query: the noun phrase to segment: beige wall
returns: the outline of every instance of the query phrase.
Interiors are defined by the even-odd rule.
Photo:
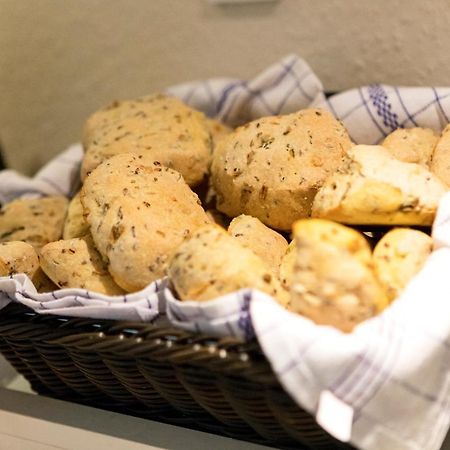
[[[374,82],[415,85],[425,84],[450,85],[450,3],[446,0],[425,1],[413,0],[279,0],[273,3],[220,7],[202,0],[0,0],[0,137],[10,166],[30,174],[67,145],[78,140],[83,121],[90,112],[113,99],[139,96],[182,81],[223,75],[249,77],[286,54],[294,52],[303,56],[320,76],[328,90],[340,90],[352,86]]]

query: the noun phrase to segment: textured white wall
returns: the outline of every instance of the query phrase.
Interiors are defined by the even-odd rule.
[[[217,76],[249,77],[286,54],[293,52],[304,57],[321,78],[327,90],[338,90],[373,82],[414,85],[450,85],[450,4],[448,0],[283,0],[276,2],[223,7],[211,4],[205,0],[0,0],[0,137],[10,166],[31,173],[68,144],[79,139],[80,129],[86,116],[98,107],[113,99],[139,96],[182,81]]]

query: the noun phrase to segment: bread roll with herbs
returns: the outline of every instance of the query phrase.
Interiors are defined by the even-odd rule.
[[[68,200],[62,196],[50,196],[42,198],[17,199],[3,206],[0,211],[0,242],[19,241],[23,241],[28,243],[38,249],[49,242],[56,241],[61,237],[68,204]]]
[[[199,183],[207,173],[210,162],[212,144],[209,130],[204,114],[189,107],[176,98],[167,95],[159,94],[138,99],[119,102],[115,102],[111,105],[94,113],[88,120],[83,130],[83,144],[86,152],[82,164],[81,175],[82,179],[103,161],[115,155],[125,153],[132,153],[141,158],[143,163],[149,164],[156,161],[181,173],[188,184],[193,186]]]
[[[48,277],[60,288],[79,288],[88,290],[107,295],[119,295],[125,293],[113,280],[107,269],[107,266],[102,259],[95,247],[91,236],[88,235],[83,237],[53,242],[46,245],[41,249],[40,256],[40,263],[43,270]]]
[[[450,124],[445,127],[437,143],[433,153],[430,165],[430,170],[448,187],[450,187]]]
[[[296,258],[297,257],[296,253],[295,240],[292,240],[289,244],[284,255],[283,256],[280,264],[279,273],[279,278],[284,288],[289,291],[292,283],[292,276],[294,269]]]
[[[382,143],[382,146],[389,150],[390,153],[397,159],[404,162],[415,163],[419,164],[425,167],[429,166],[434,149],[439,138],[432,129],[416,127],[414,128],[404,129],[400,128],[395,130],[386,137]]]
[[[285,238],[280,234],[266,226],[258,219],[246,215],[240,215],[232,220],[228,228],[228,233],[240,242],[240,244],[254,252],[259,257],[264,261],[274,274],[279,275],[281,261],[288,248],[288,244]]]
[[[385,291],[390,302],[399,296],[412,278],[420,271],[432,251],[433,241],[431,237],[421,231],[405,228],[398,228],[390,231],[379,241],[374,250],[373,257],[375,271]]]
[[[8,242],[4,242],[0,243],[0,276],[7,276],[15,274],[25,273],[31,280],[39,269],[39,261],[38,256],[32,245],[22,241],[12,241]]]
[[[122,154],[109,159],[96,168],[87,178],[81,192],[81,201],[96,247],[104,259],[109,263],[108,268],[116,283],[128,292],[140,290],[152,282],[164,276],[168,260],[178,246],[199,227],[210,221],[199,203],[197,195],[192,192],[179,173],[155,162],[150,166],[146,165],[138,155]]]
[[[273,273],[255,253],[249,249],[244,247],[219,226],[213,225],[208,225],[196,230],[191,237],[181,244],[173,255],[169,263],[168,274],[170,280],[177,293],[180,300],[186,300],[207,301],[244,288],[251,288],[258,289],[278,299],[283,304],[287,303],[287,297]]]
[[[373,271],[370,248],[364,237],[354,230],[333,222],[310,219],[305,219],[295,223],[293,228],[295,240],[296,258],[292,277],[290,310],[305,316],[318,324],[331,325],[346,332],[351,331],[356,325],[380,312],[387,304],[387,298]]]
[[[431,225],[434,219],[439,202],[446,191],[446,187],[427,169],[417,164],[401,162],[394,158],[386,148],[379,146],[358,145],[349,150],[345,165],[327,179],[315,198],[312,210],[312,217],[324,218],[350,224],[401,225]]]
[[[244,214],[254,216],[270,227],[282,230],[290,230],[294,221],[310,215],[313,199],[326,178],[341,166],[343,157],[352,144],[345,128],[327,111],[315,109],[306,109],[290,115],[267,117],[256,120],[238,128],[220,142],[214,153],[211,169],[211,181],[217,197],[217,209],[232,217]]]
[[[63,237],[65,240],[84,236],[89,233],[89,226],[84,217],[83,209],[80,198],[80,193],[78,192],[73,198],[70,202],[69,205],[66,219],[64,224]]]

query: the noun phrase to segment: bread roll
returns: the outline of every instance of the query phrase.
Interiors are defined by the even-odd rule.
[[[374,250],[373,257],[375,271],[381,283],[385,290],[387,297],[391,301],[398,297],[412,278],[418,273],[425,263],[432,250],[433,242],[431,237],[421,231],[405,228],[398,228],[390,231],[379,241]]]
[[[238,241],[227,234],[221,227],[214,225],[208,225],[199,229],[187,240],[179,246],[171,259],[168,272],[169,278],[181,300],[207,301],[234,291],[246,288],[258,289],[277,298],[282,302],[288,301],[283,293],[278,281],[261,259],[250,250],[242,246]]]
[[[309,216],[315,194],[326,178],[340,167],[343,157],[352,144],[344,126],[326,111],[310,109],[288,115],[261,118],[240,127],[220,142],[214,153],[211,169],[211,181],[217,197],[217,209],[232,217],[244,214],[254,216],[270,227],[282,230],[289,230],[296,219]]]
[[[450,124],[445,127],[437,143],[433,153],[430,165],[430,170],[448,187],[450,187]]]
[[[196,185],[202,180],[208,171],[211,155],[211,139],[207,123],[203,113],[192,109],[176,98],[160,94],[129,101],[117,102],[93,114],[88,120],[84,128],[83,137],[83,143],[86,153],[82,164],[81,175],[82,179],[102,162],[114,155],[125,153],[132,153],[141,158],[143,163],[149,164],[156,161],[181,173],[189,185]]]
[[[69,205],[66,219],[64,224],[63,237],[65,240],[84,236],[89,233],[89,226],[84,217],[83,213],[83,209],[80,198],[80,193],[78,192],[73,198],[70,202]]]
[[[379,146],[358,145],[349,150],[346,164],[336,173],[328,178],[318,193],[314,201],[312,212],[313,217],[324,218],[350,224],[405,225],[431,225],[434,219],[439,202],[446,191],[446,187],[430,172],[420,165],[398,161],[384,148]]]
[[[122,154],[109,159],[95,169],[86,180],[81,192],[81,200],[95,245],[102,256],[109,264],[109,271],[118,285],[130,292],[139,290],[165,275],[168,259],[183,240],[199,227],[209,222],[208,218],[199,203],[198,197],[193,193],[178,172],[155,163],[151,167],[144,164],[138,156],[130,154]]]
[[[438,140],[438,137],[432,129],[416,127],[415,128],[403,129],[398,129],[389,134],[382,143],[382,146],[389,150],[390,153],[397,159],[404,162],[415,163],[419,164],[425,167],[429,166],[434,149]]]
[[[297,256],[292,277],[290,309],[309,318],[318,324],[331,325],[346,332],[351,331],[356,325],[380,312],[387,305],[387,299],[373,271],[370,258],[370,248],[364,237],[353,230],[332,222],[308,220],[299,220],[294,225],[295,246]]]
[[[0,243],[0,276],[7,276],[20,273],[25,273],[31,280],[39,268],[39,260],[36,251],[31,245],[21,241],[12,241],[8,242],[4,242]]]

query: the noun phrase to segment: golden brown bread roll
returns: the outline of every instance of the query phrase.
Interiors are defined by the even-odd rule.
[[[446,193],[446,187],[428,170],[420,165],[398,161],[384,148],[380,146],[357,145],[348,151],[348,157],[344,166],[336,173],[327,179],[315,198],[312,211],[312,216],[350,224],[407,225],[429,225],[433,222],[440,199]]]
[[[259,257],[250,250],[244,247],[219,226],[213,225],[207,225],[194,232],[192,236],[178,247],[169,264],[168,275],[180,299],[187,300],[206,301],[243,288],[251,288],[258,289],[277,298],[281,302],[287,302],[287,298],[276,278]]]
[[[334,222],[308,219],[294,223],[295,246],[297,255],[292,276],[290,310],[308,317],[318,324],[335,326],[343,331],[349,332],[359,323],[375,315],[387,305],[387,299],[383,290],[373,271],[370,255],[370,248],[365,238],[354,230]]]
[[[179,244],[197,228],[209,222],[208,218],[199,203],[198,197],[192,192],[179,173],[171,169],[154,164],[150,167],[142,163],[140,158],[131,154],[121,154],[109,159],[96,168],[87,178],[81,192],[81,200],[95,245],[102,256],[109,264],[109,271],[118,285],[130,292],[142,289],[150,283],[164,276],[168,260]]]
[[[377,276],[385,290],[388,298],[391,301],[398,297],[412,278],[418,273],[431,253],[433,245],[433,241],[431,237],[421,231],[405,228],[398,228],[390,231],[379,241],[374,250],[373,255],[374,266]]]
[[[142,161],[148,165],[154,161],[158,162],[181,173],[188,184],[193,186],[199,183],[207,173],[211,155],[211,138],[204,114],[189,107],[176,98],[167,95],[159,94],[135,100],[116,102],[108,107],[96,112],[88,119],[83,132],[83,143],[86,153],[82,164],[81,175],[82,179],[103,161],[115,155],[125,153],[131,153],[141,157]]]
[[[240,242],[241,245],[253,251],[256,255],[262,259],[275,275],[279,275],[281,261],[287,250],[288,244],[285,238],[281,235],[263,224],[259,219],[246,215],[240,215],[232,220],[228,228],[228,233]]]
[[[89,226],[84,217],[83,213],[83,209],[80,198],[80,193],[78,192],[72,199],[69,204],[68,210],[64,225],[63,236],[65,240],[84,236],[89,233]]]
[[[309,216],[315,194],[327,176],[331,174],[341,165],[343,157],[352,144],[344,127],[327,111],[310,109],[288,115],[261,118],[238,128],[220,142],[214,153],[211,169],[211,182],[217,197],[217,209],[232,217],[244,214],[254,216],[270,227],[283,230],[289,230],[296,219]]]
[[[11,241],[9,242],[4,242],[0,243],[0,276],[6,276],[21,273],[25,273],[31,280],[39,268],[39,261],[38,256],[33,246],[25,242],[19,241]]]
[[[445,127],[437,143],[433,153],[430,165],[430,170],[448,187],[450,187],[450,124]]]
[[[415,128],[403,129],[398,129],[389,134],[382,143],[382,146],[389,150],[392,155],[397,159],[401,161],[420,164],[425,167],[429,166],[434,149],[438,140],[438,137],[432,129],[416,127]]]

